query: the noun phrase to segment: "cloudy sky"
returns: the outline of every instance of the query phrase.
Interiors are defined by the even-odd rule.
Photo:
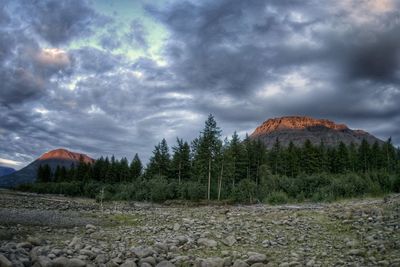
[[[190,140],[198,135],[208,114],[214,114],[225,135],[230,136],[235,129],[243,136],[268,118],[286,115],[306,115],[318,118],[327,118],[354,128],[361,128],[383,139],[392,136],[395,145],[400,143],[400,1],[380,0],[303,1],[213,0],[190,1],[102,0],[91,1],[75,0],[1,0],[0,5],[0,164],[20,168],[49,149],[61,147],[86,153],[94,157],[105,155],[126,156],[130,160],[137,151],[145,162],[156,144],[164,137],[172,146],[177,136]]]

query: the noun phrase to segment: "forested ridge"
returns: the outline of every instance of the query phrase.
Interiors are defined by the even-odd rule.
[[[145,168],[137,153],[130,163],[126,158],[119,159],[104,157],[99,158],[92,165],[82,162],[68,169],[58,166],[53,173],[48,165],[39,166],[36,184],[24,185],[18,189],[47,193],[58,193],[108,199],[163,201],[173,199],[196,200],[218,200],[253,203],[257,202],[284,203],[288,201],[329,201],[341,198],[369,195],[381,195],[387,193],[400,191],[400,151],[393,146],[390,138],[382,144],[377,143],[371,144],[364,140],[359,146],[352,144],[348,146],[341,142],[337,147],[329,147],[322,144],[315,146],[308,139],[300,148],[291,143],[287,147],[283,147],[277,138],[272,149],[267,150],[261,141],[253,140],[246,136],[245,140],[240,139],[236,132],[229,138],[222,140],[221,131],[212,115],[210,115],[198,137],[190,143],[178,138],[171,149],[165,139],[155,146],[152,156]]]

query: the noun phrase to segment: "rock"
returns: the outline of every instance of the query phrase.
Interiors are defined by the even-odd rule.
[[[266,262],[267,258],[268,257],[264,254],[249,252],[248,255],[250,255],[246,262],[251,265],[255,263],[262,263]]]
[[[27,242],[28,242],[34,246],[38,246],[42,245],[43,241],[41,239],[30,236],[27,238]]]
[[[160,262],[155,266],[158,267],[174,267],[176,266],[172,263],[168,261],[165,260]]]
[[[228,246],[231,246],[235,244],[236,242],[236,238],[233,236],[230,236],[226,237],[226,238],[222,240],[222,244],[223,243]]]
[[[238,259],[234,262],[233,267],[249,267],[249,266],[245,261]]]
[[[307,267],[312,267],[316,264],[315,263],[314,259],[310,259],[312,260],[309,260],[306,264]]]
[[[176,223],[175,223],[173,227],[174,232],[175,231],[178,231],[180,228],[181,227],[180,224]]]
[[[214,257],[210,258],[204,259],[200,261],[200,267],[224,267],[224,260],[221,258],[217,257]]]
[[[168,252],[168,245],[165,243],[156,243],[154,244],[155,248],[156,249],[160,250],[164,252]]]
[[[152,265],[146,262],[142,262],[144,263],[140,264],[140,267],[152,267]]]
[[[137,248],[133,248],[132,251],[134,254],[140,258],[144,258],[150,256],[154,254],[154,251],[152,249],[144,247],[135,247]]]
[[[96,226],[95,226],[91,224],[88,224],[84,227],[87,229],[91,229],[96,230],[97,229]]]
[[[75,247],[79,242],[80,244],[81,239],[80,238],[75,236],[71,241],[68,246],[71,247]]]
[[[0,254],[0,267],[11,267],[13,266],[11,262],[11,261],[8,260],[4,255]]]
[[[250,266],[252,267],[266,267],[267,265],[263,263],[255,263]]]
[[[140,258],[139,265],[142,265],[142,263],[146,262],[152,265],[153,267],[156,263],[156,261],[153,257],[149,256],[150,257],[146,257],[141,259]]]
[[[217,247],[218,244],[217,243],[215,240],[204,238],[199,238],[197,241],[198,244],[206,247]]]
[[[43,256],[39,256],[37,260],[37,264],[38,262],[39,266],[44,267],[51,267],[52,265],[52,264],[51,260],[47,257]]]
[[[82,260],[77,258],[74,258],[70,259],[67,267],[85,267],[86,265],[85,261]]]
[[[23,243],[18,243],[16,247],[19,248],[27,249],[31,249],[33,246],[34,245],[29,242],[21,242]]]
[[[137,265],[134,260],[128,259],[130,260],[126,260],[122,265],[121,263],[120,267],[137,267]]]
[[[110,259],[104,254],[101,254],[97,255],[94,261],[99,264],[103,264],[105,263]]]
[[[350,250],[349,250],[347,254],[349,255],[356,256],[360,256],[364,255],[364,251],[360,249],[352,249]]]
[[[91,250],[83,249],[79,251],[80,256],[81,255],[84,255],[88,257],[90,259],[94,259],[96,257],[95,252],[94,254]]]
[[[64,267],[68,266],[69,262],[69,260],[67,258],[63,257],[59,257],[52,260],[52,267]]]

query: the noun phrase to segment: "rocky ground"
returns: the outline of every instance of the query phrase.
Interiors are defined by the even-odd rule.
[[[103,208],[93,200],[31,194],[0,190],[0,266],[112,266],[164,267],[183,266],[215,267],[232,266],[236,267],[289,266],[400,266],[400,195],[392,195],[383,199],[372,199],[354,200],[330,204],[312,204],[273,206],[264,205],[242,206],[207,206],[197,207],[175,206],[164,206],[140,203],[106,203]]]

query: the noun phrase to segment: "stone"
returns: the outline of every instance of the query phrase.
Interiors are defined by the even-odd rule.
[[[364,253],[364,251],[360,249],[352,249],[350,250],[349,250],[347,254],[349,255],[356,256],[362,256]]]
[[[146,262],[144,262],[138,266],[142,267],[152,267],[152,265]]]
[[[88,224],[84,227],[87,229],[92,229],[96,230],[97,229],[96,226],[95,226],[92,224]]]
[[[210,258],[204,259],[200,261],[200,267],[224,267],[224,260],[221,258],[217,257],[214,257]]]
[[[11,261],[7,259],[4,255],[0,254],[0,267],[11,267],[13,266]]]
[[[38,262],[39,266],[44,267],[51,267],[52,265],[52,261],[47,257],[43,256],[39,256],[37,260],[37,264]]]
[[[30,236],[27,238],[27,242],[28,242],[34,246],[38,246],[42,245],[43,241],[41,239]]]
[[[233,267],[249,267],[249,266],[245,261],[238,259],[236,260],[235,261],[233,265]]]
[[[255,263],[250,266],[252,267],[266,267],[267,265],[263,263]]]
[[[68,267],[84,267],[86,266],[86,262],[80,259],[76,258],[73,258],[69,260]]]
[[[176,223],[175,223],[173,227],[174,232],[175,231],[178,231],[180,228],[181,227],[180,224]]]
[[[17,246],[17,248],[30,249],[32,249],[33,246],[34,245],[29,242],[21,242],[23,243],[18,243]]]
[[[132,251],[134,254],[140,258],[144,258],[150,256],[154,254],[154,251],[152,249],[144,247],[135,247],[137,248],[133,248]]]
[[[84,255],[88,257],[90,259],[92,259],[96,257],[95,253],[90,250],[86,249],[83,249],[79,251],[80,256],[81,255]]]
[[[59,257],[52,260],[52,267],[64,267],[68,266],[69,260],[65,257]]]
[[[130,260],[126,260],[123,264],[119,265],[122,267],[137,267],[137,265],[134,260],[128,259]]]
[[[198,244],[206,247],[217,247],[218,244],[217,243],[215,240],[204,238],[199,238],[197,241]]]
[[[164,260],[164,261],[159,262],[156,266],[157,267],[175,267],[175,265],[169,261]]]
[[[233,236],[230,236],[226,237],[226,238],[222,240],[222,244],[223,243],[228,246],[233,246],[236,242],[236,238]]]
[[[249,257],[246,261],[247,263],[251,265],[255,263],[262,263],[266,262],[267,258],[268,257],[264,254],[250,252],[248,253]]]
[[[75,247],[79,242],[80,244],[81,239],[80,238],[75,236],[71,241],[68,246],[69,247]]]
[[[101,254],[97,255],[94,261],[99,264],[103,264],[105,263],[110,259],[104,254]]]
[[[156,262],[155,258],[154,258],[150,256],[148,257],[147,257],[140,259],[139,264],[140,265],[145,262],[146,262],[152,265],[153,267],[156,263]]]

